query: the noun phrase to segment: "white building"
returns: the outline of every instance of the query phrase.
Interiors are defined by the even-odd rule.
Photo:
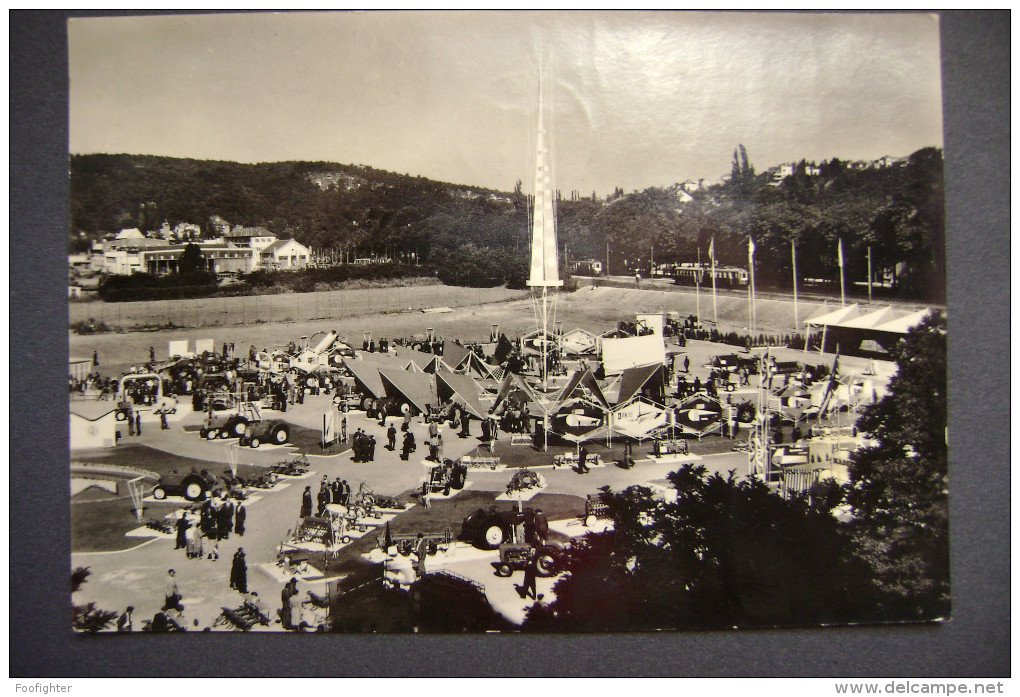
[[[116,446],[116,404],[111,401],[87,401],[70,402],[70,450],[111,447]]]
[[[261,250],[261,267],[286,270],[291,269],[307,268],[311,257],[311,250],[293,239],[276,241]]]

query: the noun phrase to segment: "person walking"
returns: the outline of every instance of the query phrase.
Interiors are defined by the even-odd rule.
[[[161,426],[161,430],[168,430],[168,426],[167,413],[165,408],[161,407],[158,411],[159,411]]]
[[[303,518],[310,517],[312,512],[312,495],[310,486],[306,486],[302,496],[302,502],[299,517]]]
[[[230,587],[235,590],[243,594],[247,594],[247,570],[245,554],[243,548],[239,547],[233,557],[230,575]]]
[[[579,474],[589,473],[590,471],[587,464],[588,458],[588,452],[585,446],[581,446],[578,457],[578,470]]]

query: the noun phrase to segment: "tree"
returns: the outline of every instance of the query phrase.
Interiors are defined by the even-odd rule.
[[[871,565],[883,605],[890,618],[931,619],[949,614],[949,572],[947,472],[946,323],[941,313],[932,313],[910,331],[894,350],[898,367],[886,397],[865,409],[856,425],[876,443],[858,450],[851,459],[848,501],[854,512],[854,539],[859,555]]]
[[[117,617],[117,613],[97,608],[93,601],[81,606],[72,603],[72,626],[77,631],[95,633],[105,629]],[[71,582],[72,594],[78,591],[91,573],[88,567],[77,567],[72,571]]]
[[[734,473],[709,475],[703,466],[686,465],[667,476],[671,491],[661,498],[645,487],[634,487],[606,496],[615,526],[613,532],[589,536],[580,548],[568,555],[567,574],[555,585],[556,600],[524,625],[527,629],[623,631],[632,630],[789,626],[852,621],[869,617],[870,601],[867,568],[852,557],[850,536],[843,525],[818,503],[813,506],[803,499],[784,500],[758,479],[738,480]]]
[[[203,256],[200,247],[194,243],[190,243],[185,246],[180,259],[179,266],[180,273],[184,274],[202,270],[204,269]]]

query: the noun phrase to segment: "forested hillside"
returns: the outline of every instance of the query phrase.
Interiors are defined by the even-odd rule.
[[[747,238],[754,238],[757,281],[764,286],[787,287],[791,282],[791,243],[796,241],[798,273],[801,278],[838,278],[837,241],[842,238],[848,279],[864,280],[869,245],[875,270],[895,270],[898,296],[944,301],[943,187],[941,150],[928,147],[891,166],[855,168],[835,159],[813,169],[803,162],[781,182],[771,173],[757,174],[742,147],[724,184],[685,190],[677,184],[625,194],[619,188],[609,196],[564,196],[558,206],[560,244],[570,259],[608,259],[612,274],[646,267],[653,252],[656,263],[703,260],[714,237],[717,262],[747,267]],[[528,199],[522,191],[500,192],[381,171],[361,166],[319,162],[289,162],[252,165],[135,155],[78,155],[71,158],[71,238],[74,245],[124,227],[158,228],[162,222],[199,224],[206,235],[213,235],[212,217],[216,215],[233,225],[264,226],[282,237],[293,237],[317,250],[357,249],[358,255],[381,253],[428,262],[451,282],[486,284],[526,272]]]

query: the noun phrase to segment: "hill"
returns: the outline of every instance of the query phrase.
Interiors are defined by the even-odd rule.
[[[613,271],[649,268],[653,252],[656,263],[706,260],[712,239],[718,263],[746,266],[748,239],[755,240],[757,281],[763,288],[791,285],[791,243],[796,243],[800,278],[838,278],[837,241],[842,240],[846,273],[850,279],[865,279],[869,248],[874,273],[894,280],[897,295],[933,302],[944,301],[944,236],[942,152],[930,147],[891,163],[800,162],[780,179],[774,171],[757,174],[741,147],[731,174],[722,183],[709,186],[678,184],[625,194],[618,189],[607,197],[558,196],[558,231],[565,259],[607,258]],[[523,277],[527,268],[529,199],[518,184],[514,192],[502,192],[372,169],[366,166],[319,162],[246,164],[149,156],[100,154],[71,156],[71,235],[73,247],[124,227],[158,228],[162,222],[199,224],[205,235],[214,236],[214,217],[245,226],[264,226],[284,238],[293,237],[319,251],[341,250],[359,255],[381,254],[398,260],[429,263],[446,283],[489,285]]]

